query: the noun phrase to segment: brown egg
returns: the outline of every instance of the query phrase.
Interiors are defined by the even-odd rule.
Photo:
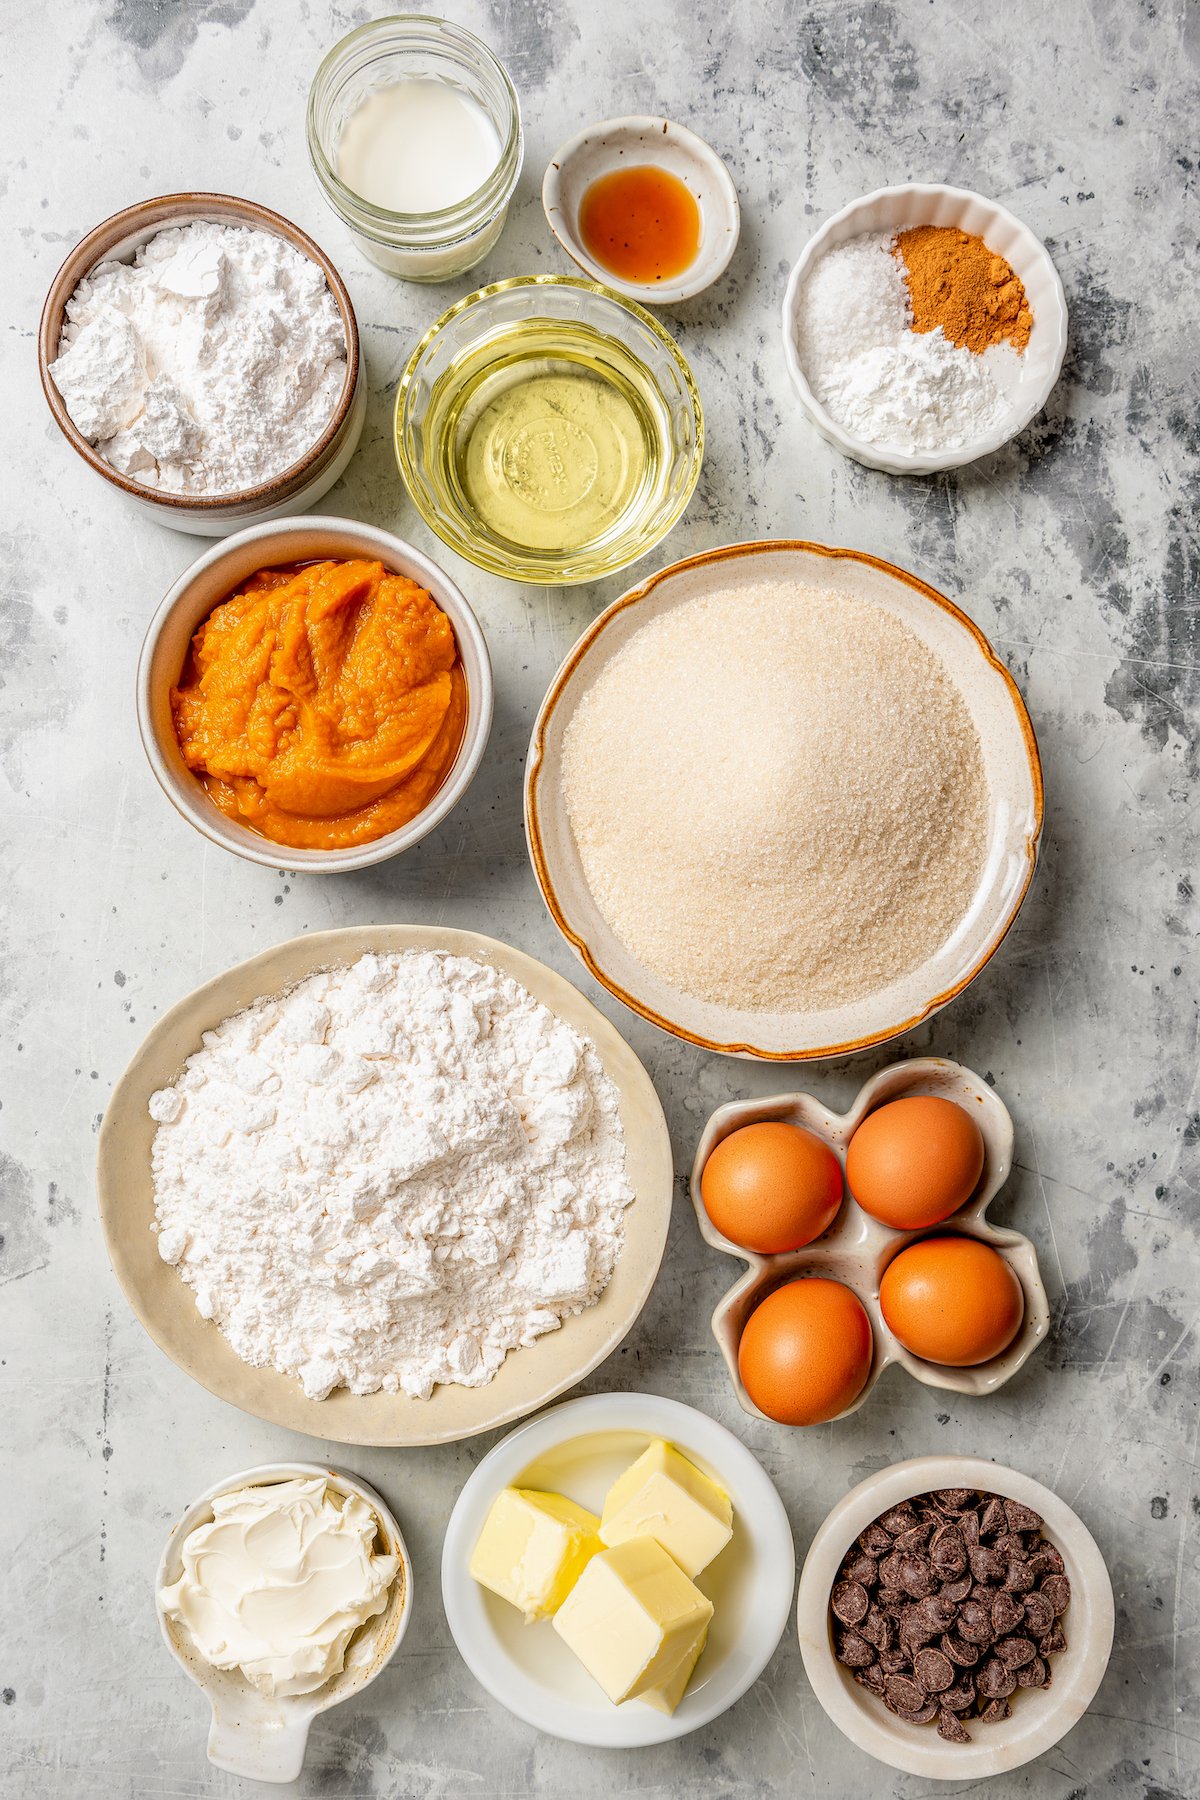
[[[815,1277],[796,1279],[770,1293],[751,1314],[743,1329],[738,1356],[739,1373],[750,1397],[766,1416],[788,1425],[809,1425],[832,1419],[852,1405],[864,1387],[871,1368],[873,1339],[869,1318],[856,1296],[843,1283]]]
[[[977,1122],[961,1105],[938,1096],[912,1095],[887,1103],[867,1115],[852,1137],[846,1157],[847,1183],[858,1204],[875,1218],[898,1229],[919,1229],[943,1222],[971,1197],[984,1166],[984,1142]]]
[[[809,1130],[781,1121],[768,1121],[742,1127],[720,1142],[708,1157],[701,1178],[701,1193],[706,1212],[717,1230],[739,1246],[764,1254],[793,1250],[809,1244],[826,1230],[836,1215],[844,1195],[841,1164],[829,1146]]]
[[[974,1366],[1002,1353],[1016,1337],[1024,1317],[1024,1293],[1010,1265],[991,1246],[966,1237],[947,1236],[921,1240],[902,1251],[886,1268],[880,1286],[880,1306],[888,1327],[912,1354],[946,1366]]]

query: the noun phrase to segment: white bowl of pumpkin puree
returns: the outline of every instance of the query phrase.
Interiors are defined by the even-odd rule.
[[[374,527],[340,519],[304,517],[252,526],[201,556],[168,591],[150,625],[138,664],[137,705],[142,741],[156,778],[178,811],[209,840],[251,861],[308,872],[343,872],[383,861],[408,849],[441,823],[465,793],[482,759],[492,719],[493,685],[486,640],[466,599],[446,573],[408,543]]]

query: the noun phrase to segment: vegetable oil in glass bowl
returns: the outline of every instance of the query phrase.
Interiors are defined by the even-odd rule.
[[[551,584],[578,582],[610,573],[652,548],[679,518],[694,487],[702,456],[703,422],[694,382],[675,344],[650,315],[593,284],[572,279],[536,277],[486,288],[449,311],[418,346],[401,381],[396,408],[396,451],[402,474],[419,512],[447,543],[478,565],[509,577]]]

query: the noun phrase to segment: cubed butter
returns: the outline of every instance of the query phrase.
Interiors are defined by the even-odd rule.
[[[567,1597],[591,1558],[603,1549],[598,1536],[599,1519],[588,1510],[560,1494],[507,1487],[496,1496],[470,1560],[469,1571],[476,1580],[520,1609],[529,1623],[553,1615]]]
[[[693,1667],[713,1612],[712,1605],[653,1538],[632,1538],[593,1557],[553,1619],[553,1626],[614,1704],[655,1691],[668,1695],[683,1663]]]
[[[669,1715],[674,1713],[688,1686],[693,1673],[707,1642],[707,1626],[691,1652],[681,1663],[674,1676],[661,1688],[647,1690],[641,1697],[644,1702]]]
[[[729,1542],[732,1535],[733,1509],[728,1495],[668,1443],[656,1439],[613,1485],[604,1503],[599,1536],[610,1547],[639,1536],[653,1537],[689,1577],[695,1578]]]

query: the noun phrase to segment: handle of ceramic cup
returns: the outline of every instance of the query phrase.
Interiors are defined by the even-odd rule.
[[[295,1781],[302,1772],[312,1714],[300,1708],[290,1709],[284,1714],[220,1712],[214,1703],[207,1747],[208,1759],[217,1767],[236,1776],[257,1781],[283,1784]]]

